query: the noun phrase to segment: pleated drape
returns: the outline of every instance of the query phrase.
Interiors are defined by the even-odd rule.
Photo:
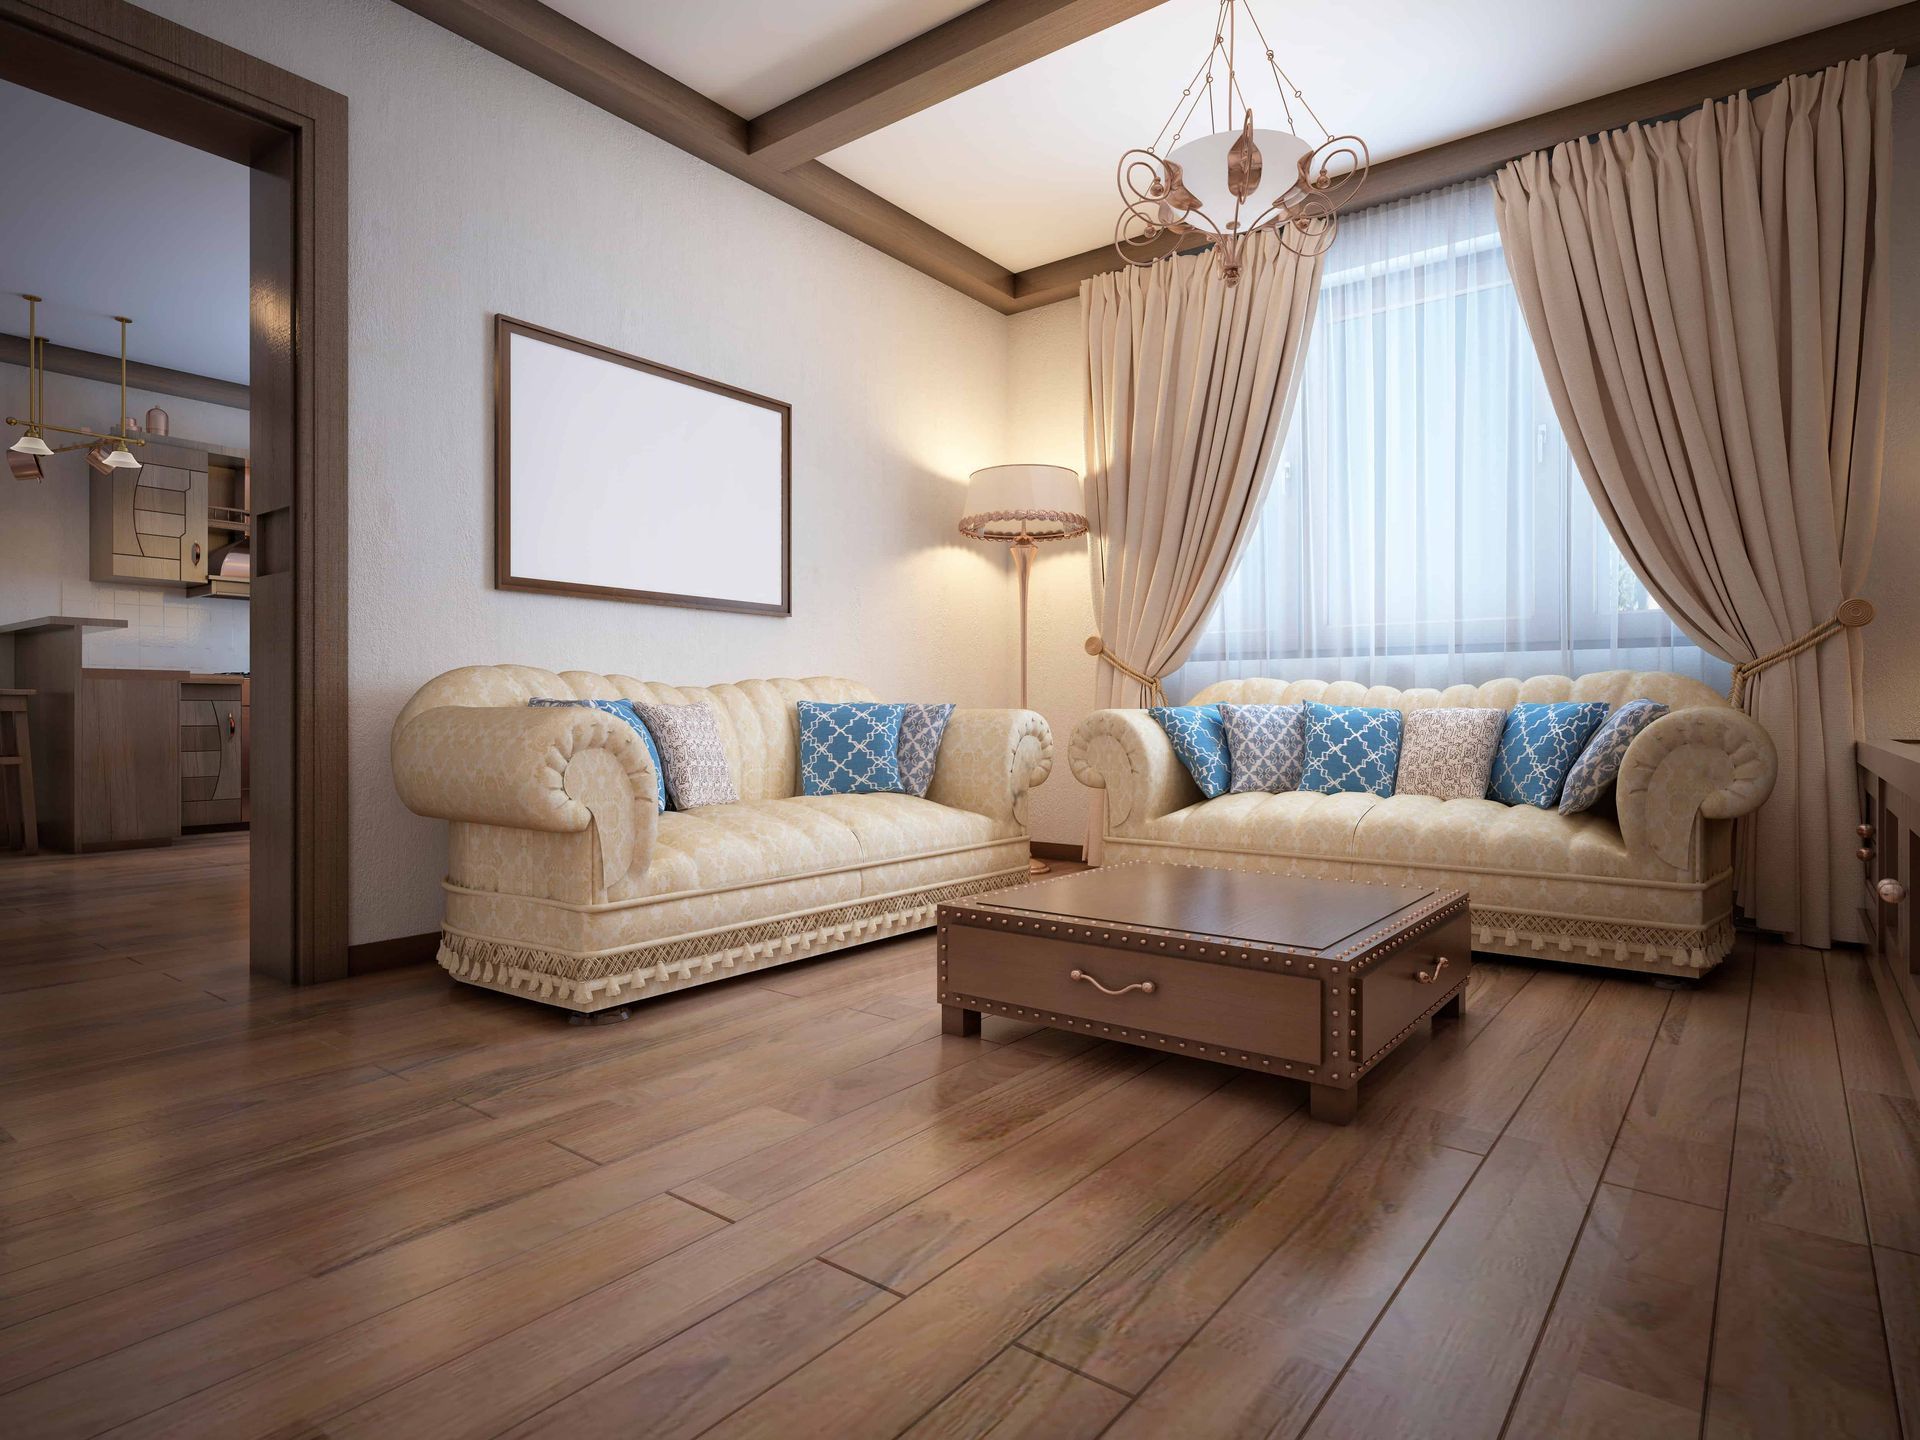
[[[1086,443],[1093,608],[1104,647],[1127,669],[1157,679],[1177,668],[1192,649],[1255,523],[1271,476],[1273,453],[1287,429],[1318,294],[1321,257],[1301,258],[1268,232],[1246,242],[1238,284],[1227,286],[1211,254],[1178,257],[1094,277],[1081,286],[1089,378]],[[1098,666],[1095,708],[1153,704],[1150,688],[1113,665]],[[1099,860],[1098,813],[1089,833],[1089,859]]]
[[[1889,366],[1891,98],[1905,60],[1887,53],[1789,79],[1760,97],[1735,96],[1671,122],[1636,126],[1522,157],[1500,170],[1495,184],[1503,246],[1557,412],[1584,480],[1622,553],[1657,600],[1694,642],[1733,664],[1753,660],[1808,633],[1865,583],[1878,504]],[[1743,827],[1735,863],[1740,903],[1759,925],[1813,946],[1860,938],[1852,748],[1861,724],[1860,648],[1850,632],[1762,672],[1749,687],[1746,704],[1780,749],[1780,779],[1768,803]]]

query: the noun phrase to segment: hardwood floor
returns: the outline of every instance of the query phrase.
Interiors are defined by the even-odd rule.
[[[988,1017],[979,1038],[943,1035],[924,936],[679,993],[595,1028],[419,967],[294,992],[247,975],[244,840],[212,836],[158,852],[0,859],[0,1433],[9,1437],[178,1436],[1050,1437],[1900,1436],[1920,1440],[1920,1106],[1861,959],[1753,940],[1695,991],[1573,968],[1482,961],[1463,1018],[1411,1038],[1367,1083],[1352,1127],[1313,1123],[1302,1085]]]

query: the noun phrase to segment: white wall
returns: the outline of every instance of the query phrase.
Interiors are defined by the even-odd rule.
[[[437,926],[446,827],[406,813],[393,792],[387,752],[390,721],[419,684],[455,665],[509,661],[693,683],[818,672],[856,676],[890,697],[1003,705],[1014,695],[1014,610],[1002,559],[956,536],[966,473],[1003,452],[1007,331],[1005,318],[385,0],[260,5],[253,0],[144,0],[165,16],[348,95],[350,106],[350,810],[351,940],[356,944]],[[499,311],[791,402],[794,416],[794,616],[778,620],[492,590],[491,321]],[[636,533],[634,544],[672,544],[672,536]]]
[[[1875,738],[1920,737],[1920,564],[1915,555],[1915,537],[1920,535],[1920,410],[1914,399],[1920,392],[1920,74],[1911,70],[1895,93],[1892,278],[1892,348],[1888,427],[1882,498],[1873,565],[1865,592],[1878,608],[1878,620],[1864,631],[1867,734]]]
[[[1073,729],[1091,706],[1096,662],[1084,651],[1084,640],[1095,631],[1089,584],[1087,540],[1043,544],[1034,567],[1030,598],[1029,704],[1048,718],[1057,744],[1054,775],[1031,800],[1031,824],[1035,840],[1072,844],[1084,843],[1089,793],[1072,779],[1067,753]],[[1009,461],[1058,464],[1085,473],[1084,415],[1086,370],[1080,303],[1077,298],[1010,317],[1008,407]]]
[[[84,663],[96,666],[224,671],[248,669],[248,605],[123,584],[94,584],[90,578],[89,535],[90,470],[81,451],[45,459],[46,480],[24,483],[0,476],[0,623],[59,613],[128,620],[127,630],[89,630],[83,640]],[[246,449],[249,414],[244,410],[129,389],[128,412],[138,419],[154,404],[167,410],[175,437]],[[118,422],[118,386],[50,373],[45,386],[48,417],[57,422],[108,430]],[[27,404],[27,372],[21,367],[0,364],[0,415],[23,415]],[[55,445],[74,438],[48,434]]]

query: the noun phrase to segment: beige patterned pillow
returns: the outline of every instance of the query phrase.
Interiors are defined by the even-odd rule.
[[[1448,707],[1411,710],[1405,717],[1398,773],[1394,793],[1431,796],[1442,799],[1485,798],[1505,721],[1504,710]]]
[[[657,743],[674,809],[682,810],[738,802],[739,796],[730,770],[714,712],[706,704],[662,705],[635,701],[633,705]]]

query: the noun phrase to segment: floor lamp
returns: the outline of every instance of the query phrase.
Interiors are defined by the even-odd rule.
[[[970,477],[964,513],[958,526],[963,536],[1010,545],[1018,574],[1020,625],[1020,707],[1028,708],[1028,619],[1030,570],[1039,543],[1084,535],[1089,528],[1078,474],[1069,468],[1040,464],[1008,464],[977,470]],[[1050,867],[1038,859],[1030,859],[1030,873],[1046,873]]]

